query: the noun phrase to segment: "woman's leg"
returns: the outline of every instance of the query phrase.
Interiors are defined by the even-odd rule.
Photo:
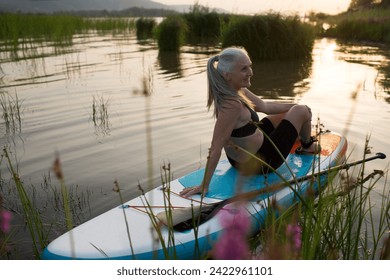
[[[276,128],[285,117],[287,113],[281,113],[283,114],[269,115],[265,117],[270,120],[274,128]]]
[[[285,119],[291,122],[291,123],[295,128],[297,130],[298,134],[301,138],[302,143],[311,143],[311,128],[312,130],[311,124],[312,114],[310,108],[304,105],[294,105],[285,115]],[[309,152],[316,153],[320,151],[320,146],[314,142],[308,147],[303,147],[304,152]]]
[[[311,121],[312,115],[310,110],[307,106],[303,105],[295,105],[286,113],[279,114],[275,115],[269,115],[265,117],[270,120],[275,129],[284,118],[291,122],[296,129],[298,134],[304,142],[310,141],[311,131]]]

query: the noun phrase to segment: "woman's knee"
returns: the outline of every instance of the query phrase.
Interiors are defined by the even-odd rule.
[[[292,107],[291,107],[285,118],[288,120],[296,127],[297,131],[300,131],[301,126],[305,123],[309,121],[311,121],[312,115],[310,108],[305,105],[296,105]]]
[[[294,105],[290,110],[293,115],[303,120],[304,121],[311,120],[312,116],[312,115],[311,111],[309,107],[305,105]]]

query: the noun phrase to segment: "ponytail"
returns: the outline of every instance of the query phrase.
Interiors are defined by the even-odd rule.
[[[235,100],[240,101],[246,104],[253,109],[253,104],[242,92],[238,92],[234,89],[229,86],[223,76],[223,74],[231,72],[231,69],[238,58],[243,55],[248,55],[245,49],[239,48],[228,48],[223,50],[220,54],[212,57],[208,60],[207,67],[208,89],[208,97],[207,104],[208,110],[214,103],[214,116],[217,116],[220,109],[223,108],[224,101],[229,100]]]

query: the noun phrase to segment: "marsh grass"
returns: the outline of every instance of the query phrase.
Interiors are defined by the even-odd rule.
[[[181,15],[169,15],[158,26],[153,19],[101,18],[86,18],[78,16],[62,15],[34,15],[0,14],[0,50],[9,51],[14,54],[15,58],[28,55],[40,44],[47,45],[47,42],[52,42],[57,52],[65,51],[73,45],[73,40],[75,35],[97,32],[99,34],[128,34],[136,30],[138,39],[147,39],[153,36],[156,40],[160,51],[177,51],[186,43],[193,42],[210,43],[215,44],[220,42],[224,46],[238,45],[246,47],[253,59],[290,59],[306,57],[311,53],[314,39],[313,30],[308,24],[303,23],[296,17],[284,17],[278,14],[248,16],[220,15],[215,12],[194,8],[191,12]]]
[[[251,58],[255,60],[280,60],[304,58],[311,56],[315,35],[313,27],[311,25],[301,22],[298,17],[284,17],[279,14],[269,14],[267,15],[245,16],[232,16],[229,22],[222,32],[222,47],[235,46],[243,46],[248,52]]]
[[[8,152],[7,149],[3,149],[3,154],[5,158],[8,165],[9,170],[12,176],[17,192],[19,198],[22,206],[23,214],[31,239],[33,247],[33,252],[35,257],[38,257],[40,253],[45,247],[48,241],[48,236],[44,229],[44,224],[42,220],[41,216],[39,212],[34,206],[26,191],[24,185],[15,169]]]
[[[66,45],[71,44],[73,35],[82,31],[83,25],[83,21],[82,17],[68,16],[30,15],[14,14],[0,14],[0,40],[11,46],[17,51],[19,45],[26,45],[32,42],[39,42],[52,41]]]
[[[220,16],[218,13],[214,12],[205,11],[197,9],[194,9],[189,13],[182,14],[187,24],[187,34],[186,38],[187,42],[208,43],[219,42],[222,28]]]
[[[387,172],[375,170],[366,176],[364,163],[360,168],[357,180],[353,180],[348,170],[344,172],[329,183],[325,190],[319,193],[319,197],[306,197],[306,203],[288,209],[282,216],[270,215],[265,228],[251,241],[261,246],[261,253],[255,256],[267,259],[304,259],[309,260],[318,259],[322,260],[331,259],[355,260],[362,259],[379,259],[382,248],[386,246],[384,242],[389,230],[390,190],[386,188],[387,177],[384,184],[379,207],[372,202],[372,195],[375,187],[381,177],[387,176]],[[296,250],[292,250],[293,245],[286,232],[286,228],[292,224],[299,225],[301,237],[301,247]],[[379,208],[379,213],[373,212]]]
[[[390,43],[390,9],[381,9],[377,8],[373,9],[352,11],[327,18],[325,20],[331,27],[326,31],[325,35],[342,39],[348,40],[367,41],[385,43]]]
[[[315,37],[315,30],[313,26],[303,22],[296,16],[283,16],[279,14],[270,14],[250,16],[228,15],[222,15],[206,10],[195,9],[189,13],[186,13],[180,16],[170,16],[157,26],[155,35],[160,51],[178,51],[183,44],[195,42],[198,43],[220,44],[223,48],[231,46],[242,46],[246,48],[253,60],[281,60],[307,58],[311,55]]]
[[[0,247],[2,251],[0,255],[0,259],[18,259],[21,257],[24,259],[39,259],[41,253],[48,243],[53,235],[57,236],[59,232],[73,228],[74,225],[83,221],[90,210],[89,201],[91,193],[89,190],[81,192],[77,186],[66,186],[64,180],[61,168],[58,156],[56,159],[53,171],[60,181],[60,187],[56,186],[52,181],[51,174],[44,176],[41,186],[36,186],[30,185],[22,180],[17,163],[17,159],[13,158],[8,147],[4,147],[2,151],[0,164],[2,165],[2,170],[8,170],[10,174],[0,173],[0,197],[4,197],[3,207],[13,215],[13,220],[11,224],[11,230],[6,239],[0,240]],[[46,209],[50,209],[50,216],[42,216]],[[24,233],[26,229],[30,238],[26,240]],[[30,257],[25,255],[32,249]]]
[[[158,258],[157,253],[160,247],[162,251],[163,255],[166,260],[173,259],[177,259],[176,249],[175,242],[175,235],[172,227],[167,227],[167,239],[164,235],[164,228],[154,213],[153,208],[152,200],[146,196],[144,190],[139,183],[138,187],[142,195],[142,200],[147,214],[151,222],[151,227],[150,229],[154,238],[153,242],[154,254],[154,258]],[[164,164],[161,168],[162,189],[164,201],[164,206],[165,212],[167,216],[168,224],[172,224],[172,209],[170,183],[172,180],[172,176],[170,168],[170,164],[166,165]]]
[[[153,37],[153,33],[155,28],[156,28],[157,24],[156,20],[152,18],[140,18],[135,21],[136,30],[136,35],[138,40],[143,40],[148,39]]]
[[[22,103],[19,99],[16,93],[14,97],[4,92],[0,92],[0,105],[2,109],[2,117],[5,128],[6,135],[14,134],[22,131]]]
[[[157,41],[158,46],[160,51],[172,51],[176,52],[180,50],[180,47],[184,45],[186,39],[186,35],[188,31],[188,27],[186,22],[182,16],[178,16],[174,15],[175,16],[169,16],[160,23],[156,29],[156,33],[155,34]]]
[[[124,207],[122,207],[122,211],[126,227],[127,235],[129,243],[130,250],[133,256],[134,256],[134,252],[132,240],[131,238],[129,225]],[[113,190],[118,193],[120,200],[121,205],[124,205],[125,202],[123,198],[119,184],[117,180],[115,180],[114,183],[114,188]],[[108,257],[104,252],[103,250],[99,249],[98,250],[102,252],[103,252],[106,257]],[[97,248],[99,247],[94,247]]]
[[[116,34],[120,34],[132,32],[135,28],[134,19],[120,18],[86,18],[78,16],[66,15],[47,15],[13,14],[0,14],[0,51],[10,51],[15,54],[19,51],[25,52],[30,49],[34,49],[40,44],[47,45],[47,42],[52,42],[56,48],[58,50],[72,46],[74,36],[80,34],[87,34],[92,32]]]

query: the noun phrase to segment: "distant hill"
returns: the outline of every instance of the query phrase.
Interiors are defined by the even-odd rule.
[[[11,12],[34,13],[46,13],[63,12],[80,11],[99,10],[116,11],[128,9],[134,7],[138,7],[146,9],[168,9],[180,11],[181,12],[187,8],[181,6],[172,6],[166,5],[149,0],[0,0],[0,12]]]

